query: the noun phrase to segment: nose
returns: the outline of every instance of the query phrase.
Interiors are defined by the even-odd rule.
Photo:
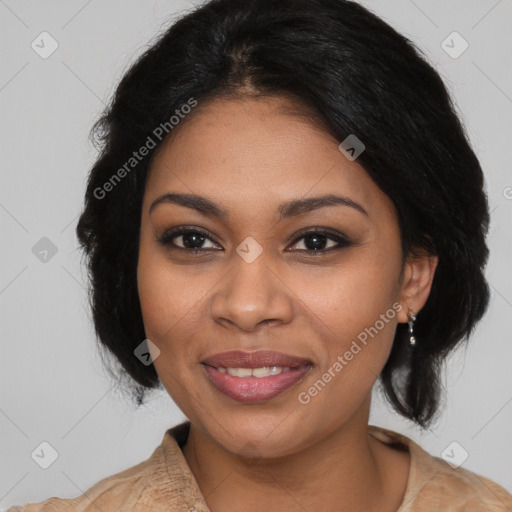
[[[216,288],[211,303],[211,313],[214,321],[225,326],[235,326],[240,330],[247,332],[255,332],[263,326],[286,324],[291,322],[293,315],[293,293],[279,274],[278,270],[271,265],[263,253],[254,261],[249,263],[237,255],[234,256],[231,268]]]

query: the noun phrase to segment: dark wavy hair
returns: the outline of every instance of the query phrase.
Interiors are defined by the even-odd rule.
[[[292,98],[340,141],[354,133],[366,146],[358,161],[394,204],[398,213],[404,256],[423,249],[440,258],[429,297],[414,326],[418,345],[409,349],[406,324],[398,324],[392,350],[379,378],[386,397],[398,413],[426,428],[439,410],[441,391],[440,369],[447,354],[468,337],[488,306],[489,290],[483,272],[489,254],[486,244],[489,216],[482,171],[442,80],[415,45],[361,5],[345,0],[212,0],[188,12],[166,29],[124,74],[111,101],[91,130],[92,139],[101,151],[89,175],[84,208],[75,231],[86,259],[90,283],[89,296],[99,347],[113,365],[109,370],[128,389],[138,405],[144,404],[146,391],[163,387],[152,364],[144,365],[133,353],[145,338],[136,277],[142,199],[152,158],[166,137],[155,137],[155,128],[164,126],[171,134],[169,121],[192,97],[199,104],[175,129],[216,97],[279,96]],[[136,164],[130,159],[151,137],[156,144]]]

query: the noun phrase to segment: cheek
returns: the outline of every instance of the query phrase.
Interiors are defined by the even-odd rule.
[[[179,272],[171,273],[168,261],[163,261],[160,256],[154,252],[147,251],[141,246],[137,273],[139,296],[146,336],[157,346],[160,351],[153,364],[162,384],[176,404],[183,410],[188,410],[187,404],[191,399],[190,395],[195,393],[193,386],[185,385],[193,358],[190,352],[192,346],[189,341],[190,330],[194,321],[194,309],[189,303],[197,302],[197,297],[191,297],[186,293],[188,288],[184,286],[183,279]]]
[[[338,315],[332,318],[329,334],[323,337],[323,348],[326,356],[306,385],[300,387],[297,391],[298,406],[302,417],[307,419],[303,424],[304,432],[311,436],[326,435],[338,426],[347,422],[369,397],[372,389],[389,355],[392,345],[396,324],[396,313],[391,304],[373,311],[364,310],[358,311],[353,303],[347,314],[353,316]],[[379,318],[383,313],[385,320]]]
[[[368,395],[388,357],[391,349],[397,322],[397,309],[401,308],[397,301],[399,288],[398,284],[401,266],[401,251],[384,251],[372,245],[371,249],[357,251],[357,256],[347,258],[342,265],[334,266],[328,274],[317,274],[314,279],[296,280],[298,296],[307,297],[307,304],[313,313],[312,320],[321,330],[322,349],[318,353],[325,352],[314,378],[308,381],[308,387],[301,387],[298,392],[304,393],[301,398],[306,411],[316,409],[322,412],[322,421],[312,429],[328,429],[353,412]]]
[[[182,404],[184,399],[181,395],[183,388],[182,382],[189,382],[186,386],[190,393],[194,393],[194,386],[189,381],[190,375],[197,371],[197,352],[200,344],[196,341],[204,334],[205,321],[207,312],[207,292],[215,283],[211,275],[206,275],[202,278],[198,277],[197,270],[172,264],[164,252],[147,244],[141,243],[137,272],[137,283],[143,320],[146,336],[158,347],[160,354],[154,361],[155,368],[163,384],[169,393],[178,404]]]
[[[153,337],[158,346],[171,336],[178,326],[187,315],[188,311],[192,310],[199,297],[193,285],[193,276],[189,276],[186,268],[173,266],[162,247],[156,244],[152,237],[150,228],[143,224],[139,252],[137,271],[137,284],[139,297],[146,334],[149,338]]]
[[[384,251],[372,245],[367,248],[357,248],[340,263],[316,272],[303,272],[297,270],[287,278],[296,293],[326,326],[332,340],[336,333],[340,333],[340,339],[356,336],[361,330],[372,325],[395,303],[399,296],[399,279],[401,267],[401,254],[397,251]]]
[[[186,302],[184,298],[187,289],[175,280],[169,270],[169,264],[157,249],[153,248],[150,242],[142,237],[137,268],[137,284],[142,314],[146,335],[153,342],[162,350],[164,346],[164,340],[171,336],[179,321],[186,313]]]
[[[175,307],[173,307],[173,294],[169,293],[165,293],[166,288],[169,292],[167,277],[164,272],[159,271],[155,265],[151,264],[144,258],[140,258],[137,273],[139,297],[146,334],[150,338],[161,339],[164,332],[170,329],[174,318],[176,314]]]

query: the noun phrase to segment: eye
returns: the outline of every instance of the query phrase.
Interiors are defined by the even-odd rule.
[[[301,234],[301,236],[295,240],[291,247],[302,244],[305,248],[303,249],[299,249],[300,252],[305,252],[312,255],[319,254],[323,254],[330,251],[339,249],[350,246],[351,244],[347,237],[338,232],[329,230],[330,229],[315,228],[315,229]],[[329,241],[331,241],[331,245],[329,247]]]
[[[196,228],[190,228],[182,227],[165,232],[157,241],[169,249],[174,249],[183,250],[194,253],[200,253],[219,246],[213,242],[206,232],[203,231]],[[215,246],[206,247],[202,246],[207,239]],[[179,243],[174,243],[175,238]]]

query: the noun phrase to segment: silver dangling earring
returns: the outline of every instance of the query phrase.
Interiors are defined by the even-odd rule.
[[[408,323],[409,339],[409,343],[411,347],[415,346],[416,344],[416,338],[415,338],[413,329],[415,320],[416,320],[416,314],[411,310],[408,316]]]

